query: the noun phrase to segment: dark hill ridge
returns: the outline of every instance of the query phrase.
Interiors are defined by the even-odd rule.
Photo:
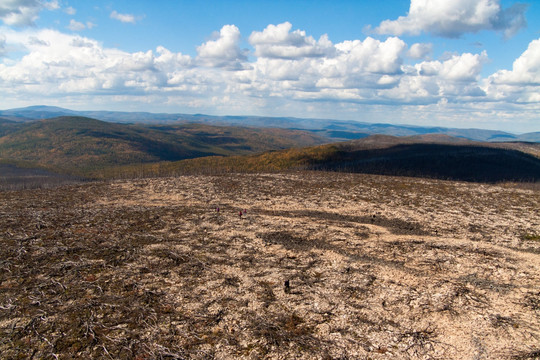
[[[306,148],[275,151],[257,155],[225,157],[207,157],[176,162],[149,165],[142,169],[137,169],[139,175],[174,175],[186,173],[253,172],[276,172],[290,170],[314,170],[416,177],[491,183],[508,181],[533,182],[540,182],[540,144],[522,143],[482,143],[442,136],[419,136],[402,138],[378,135],[358,140]],[[105,176],[113,176],[118,173],[126,177],[133,169],[121,168]]]
[[[319,170],[386,175],[420,177],[478,182],[490,182],[513,181],[535,182],[540,181],[540,159],[516,150],[467,145],[429,144],[403,144],[382,149],[364,150],[343,150],[322,161],[316,160],[307,167],[314,170]]]
[[[211,155],[235,155],[250,154],[275,149],[314,145],[323,143],[323,139],[306,132],[277,129],[268,129],[228,128],[197,124],[166,126],[147,126],[110,123],[83,117],[60,117],[39,121],[13,124],[8,121],[6,127],[0,127],[4,133],[0,138],[0,160],[33,162],[37,165],[52,167],[63,172],[73,172],[83,174],[103,167],[163,161],[173,161]]]
[[[460,129],[429,126],[421,126],[367,123],[363,122],[326,119],[317,119],[286,117],[236,116],[216,116],[200,114],[179,114],[136,112],[99,111],[76,111],[57,107],[41,106],[30,106],[32,107],[4,110],[0,110],[0,117],[7,119],[21,121],[31,121],[62,116],[83,116],[111,122],[122,123],[166,124],[179,123],[192,123],[225,126],[243,126],[305,130],[326,138],[328,142],[343,141],[363,138],[370,135],[381,134],[395,136],[409,136],[431,134],[440,134],[480,141],[521,141],[540,142],[540,132],[535,132],[518,135],[501,131],[477,129]]]
[[[0,137],[4,136],[4,135],[17,130],[18,128],[18,123],[14,121],[9,120],[0,118]]]

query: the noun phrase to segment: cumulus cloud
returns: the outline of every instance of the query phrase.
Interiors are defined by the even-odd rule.
[[[526,27],[527,24],[525,16],[525,12],[529,6],[526,4],[515,4],[507,9],[502,10],[498,15],[498,18],[494,19],[492,23],[495,30],[503,31],[506,38],[509,38],[515,35],[521,28]]]
[[[70,30],[76,32],[81,31],[87,29],[91,29],[96,26],[95,24],[89,21],[85,23],[79,22],[74,20],[74,19],[70,19],[70,24],[66,27]]]
[[[403,60],[404,56],[419,58],[426,57],[431,51],[431,44],[414,44],[409,50],[404,41],[396,37],[390,37],[383,41],[368,37],[363,40],[351,40],[335,44],[330,56],[286,58],[282,57],[258,57],[252,65],[253,70],[241,73],[245,80],[242,85],[243,91],[262,98],[278,98],[301,101],[339,102],[362,104],[394,104],[425,105],[449,102],[458,103],[466,103],[472,101],[482,101],[486,94],[479,84],[482,67],[488,61],[487,53],[473,54],[449,54],[444,59],[435,61],[423,61],[414,65],[404,65]],[[276,36],[271,39],[282,39],[286,44],[290,43],[287,36]],[[279,41],[274,41],[276,47],[280,45]]]
[[[520,29],[526,25],[525,15],[526,5],[516,4],[509,8],[502,10],[499,0],[411,0],[408,16],[401,16],[396,20],[385,20],[375,29],[376,33],[397,35],[408,34],[416,35],[425,32],[440,36],[452,38],[458,37],[465,33],[486,30],[494,30],[501,31],[508,37],[513,35]]]
[[[86,25],[73,19],[71,19],[69,24],[67,27],[69,30],[74,31],[81,31],[86,29]]]
[[[335,51],[333,44],[329,41],[328,37],[325,33],[317,42],[312,36],[306,36],[305,31],[295,30],[291,32],[292,24],[288,22],[276,25],[270,24],[261,32],[254,31],[249,37],[249,41],[255,48],[255,56],[261,57],[291,59],[305,57],[313,57],[332,56]]]
[[[487,60],[487,53],[477,54],[466,53],[452,56],[445,60],[424,61],[412,66],[402,66],[403,74],[396,85],[379,91],[379,96],[388,100],[403,104],[444,104],[448,102],[461,103],[468,103],[472,101],[482,101],[486,94],[479,86],[480,75],[483,65]]]
[[[410,47],[396,36],[380,40],[369,37],[362,40],[349,40],[334,44],[318,40],[285,24],[268,26],[259,32],[253,32],[249,40],[254,46],[253,58],[247,58],[247,51],[240,49],[241,33],[235,25],[226,25],[209,40],[198,46],[196,57],[174,52],[162,46],[152,50],[131,53],[107,47],[92,38],[50,30],[26,29],[22,31],[6,30],[0,40],[0,55],[13,47],[27,53],[18,60],[6,59],[0,62],[0,90],[6,103],[8,94],[15,93],[21,98],[37,99],[47,96],[63,99],[94,99],[143,102],[150,99],[161,104],[182,104],[198,112],[213,111],[242,113],[264,108],[269,111],[293,109],[313,109],[311,115],[332,116],[330,109],[350,109],[351,113],[365,104],[372,106],[400,105],[430,107],[438,111],[453,106],[474,106],[508,101],[526,103],[532,107],[540,92],[540,39],[531,42],[528,49],[515,61],[512,70],[498,71],[486,80],[481,75],[483,66],[488,60],[487,53],[453,53],[430,61],[431,44],[414,44]]]
[[[129,53],[114,49],[105,48],[96,41],[85,37],[64,34],[53,30],[41,30],[17,35],[11,41],[19,40],[25,44],[30,52],[17,62],[12,64],[0,64],[0,88],[4,89],[17,88],[29,94],[48,94],[52,95],[76,93],[116,92],[125,94],[143,92],[168,87],[167,81],[174,76],[167,71],[181,71],[190,58],[179,54],[175,54],[161,47],[155,52],[151,50],[144,52]],[[48,42],[49,46],[38,45],[31,38],[37,39],[41,45]],[[8,33],[8,42],[12,33]]]
[[[32,25],[37,18],[42,6],[41,2],[37,0],[10,0],[8,1],[3,1],[0,5],[0,18],[6,25],[25,26]]]
[[[522,103],[540,103],[540,38],[530,42],[527,49],[513,62],[512,70],[500,70],[490,76],[485,82],[485,88],[489,96],[496,100],[504,100]]]
[[[259,97],[276,97],[310,101],[319,100],[335,101],[340,99],[346,101],[372,101],[377,98],[376,90],[390,88],[398,83],[402,72],[401,67],[403,60],[402,56],[406,48],[406,44],[398,38],[391,38],[381,41],[369,37],[362,41],[358,40],[342,42],[334,45],[328,56],[319,56],[291,58],[277,57],[258,57],[255,62],[250,63],[252,70],[242,73],[242,89]],[[286,36],[282,38],[287,43],[291,43]],[[273,41],[277,49],[280,43]]]
[[[158,46],[156,50],[157,55],[154,60],[155,62],[155,67],[161,71],[162,71],[172,78],[174,76],[173,74],[179,70],[186,69],[190,69],[193,65],[193,61],[190,56],[179,53],[174,53],[162,46]]]
[[[210,40],[197,47],[198,57],[199,61],[205,66],[220,67],[231,69],[242,69],[243,67],[242,62],[247,59],[246,52],[240,49],[239,45],[241,36],[239,29],[234,25],[225,25],[216,36],[216,40]]]
[[[423,62],[415,66],[418,71],[418,74],[424,76],[436,76],[446,80],[457,81],[477,81],[483,65],[488,59],[486,51],[485,51],[480,54],[465,53],[460,55],[455,55],[445,61],[435,61]]]
[[[42,4],[44,8],[45,8],[48,10],[56,10],[60,8],[60,6],[58,0],[52,0],[48,1],[41,1]]]
[[[0,3],[0,19],[7,25],[23,27],[26,26],[31,26],[38,17],[40,11],[44,9],[51,10],[55,10],[59,8],[58,1],[56,0],[49,1],[31,0],[5,0]]]
[[[143,16],[136,16],[132,14],[123,14],[119,13],[115,10],[113,10],[110,15],[110,18],[117,20],[123,23],[130,23],[135,24],[135,23],[143,18]]]
[[[241,33],[235,25],[226,25],[210,40],[197,47],[198,56],[194,58],[159,47],[154,51],[128,53],[115,49],[104,48],[101,44],[89,38],[47,30],[29,32],[27,38],[15,40],[26,45],[29,53],[13,65],[0,65],[0,82],[13,87],[24,86],[25,90],[37,93],[52,89],[62,93],[111,92],[126,94],[183,92],[190,95],[216,93],[234,99],[238,97],[277,98],[304,101],[388,102],[427,101],[436,102],[441,83],[464,83],[453,87],[465,88],[465,83],[476,83],[482,56],[467,54],[444,61],[424,62],[417,67],[403,66],[403,58],[407,53],[407,46],[403,40],[393,36],[382,41],[370,37],[326,45],[324,57],[311,51],[322,43],[299,31],[292,31],[290,26],[269,26],[263,31],[252,34],[250,41],[258,45],[272,44],[273,48],[250,62],[244,50],[240,49]],[[296,57],[292,57],[293,53],[284,51],[288,45],[313,49]]]
[[[358,40],[350,41],[345,41],[336,45],[336,48],[339,52],[336,63],[339,67],[339,71],[343,73],[350,73],[367,72],[379,74],[395,74],[401,72],[402,56],[407,47],[404,41],[396,37],[387,38],[384,42],[368,37],[363,41]]]
[[[417,59],[424,59],[430,54],[431,54],[433,46],[431,43],[414,43],[410,48],[407,54],[410,58]]]
[[[494,83],[500,84],[521,85],[533,85],[540,86],[540,39],[536,39],[529,44],[527,50],[524,51],[519,58],[514,61],[511,71],[507,70],[501,70],[492,75],[489,79]]]

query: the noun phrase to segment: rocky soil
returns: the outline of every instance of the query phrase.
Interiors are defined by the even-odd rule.
[[[82,184],[46,189],[0,192],[0,352],[2,359],[60,359],[83,358],[143,359],[536,359],[540,358],[540,189],[512,184],[493,185],[392,177],[314,172],[280,174],[192,176]]]

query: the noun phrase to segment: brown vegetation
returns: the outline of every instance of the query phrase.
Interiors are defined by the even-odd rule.
[[[303,148],[294,148],[246,156],[204,157],[173,162],[162,162],[106,168],[92,173],[96,178],[124,178],[158,176],[174,176],[182,174],[208,174],[213,175],[234,172],[258,173],[263,172],[279,172],[293,170],[315,170],[399,176],[408,176],[436,179],[494,183],[512,181],[540,183],[540,144],[518,143],[483,143],[442,136],[427,135],[420,137],[397,137],[377,135],[354,141]]]
[[[61,117],[28,123],[8,123],[9,127],[0,123],[0,161],[23,162],[50,169],[57,172],[87,176],[101,169],[124,165],[142,164],[163,161],[174,161],[205,156],[219,155],[223,156],[259,153],[264,151],[322,144],[325,140],[315,135],[302,131],[281,129],[214,126],[197,124],[155,125],[134,125],[110,123],[82,117]]]
[[[315,172],[197,176],[90,183],[49,189],[0,192],[0,353],[4,359],[32,358],[57,359],[84,358],[144,359],[289,359],[538,359],[540,339],[540,192],[510,184],[490,185],[396,177]]]

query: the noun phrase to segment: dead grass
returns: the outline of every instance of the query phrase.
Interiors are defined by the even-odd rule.
[[[536,234],[540,226],[540,193],[534,189],[405,178],[308,172],[282,174],[199,176],[86,184],[47,189],[0,193],[0,352],[3,358],[225,359],[282,358],[318,359],[537,359],[540,340],[540,242],[522,234]]]

